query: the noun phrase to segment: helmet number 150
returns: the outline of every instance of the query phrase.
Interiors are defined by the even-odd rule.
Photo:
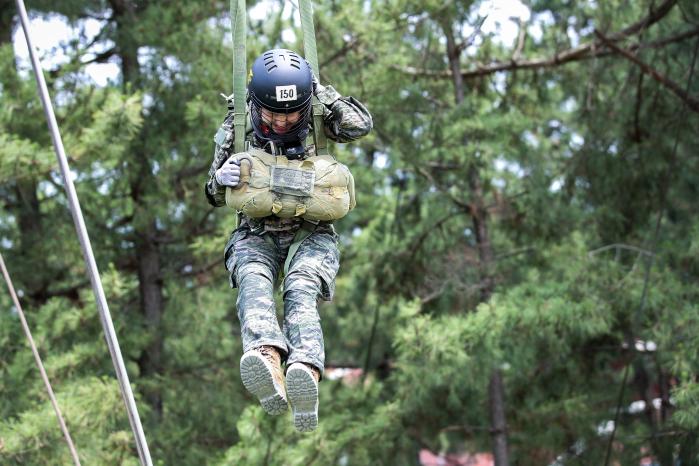
[[[287,86],[276,86],[276,100],[279,102],[288,101],[292,101],[296,100],[297,92],[296,85],[289,85]]]

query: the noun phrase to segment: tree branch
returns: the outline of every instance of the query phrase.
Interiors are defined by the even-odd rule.
[[[472,209],[472,204],[461,200],[456,197],[448,188],[444,188],[439,182],[437,182],[430,172],[422,167],[416,165],[416,172],[421,175],[429,181],[436,188],[441,192],[448,196],[452,202],[462,209],[462,210],[470,212]]]
[[[650,66],[628,51],[619,47],[599,31],[594,32],[602,41],[606,45],[620,55],[637,65],[642,71],[650,76],[660,84],[672,91],[676,95],[685,102],[690,109],[699,113],[699,100],[684,90],[680,85]]]
[[[115,221],[109,228],[113,230],[120,227],[128,224],[132,222],[134,218],[134,214],[129,214]]]
[[[419,250],[429,234],[452,218],[456,218],[459,214],[459,212],[451,212],[436,222],[431,224],[429,228],[425,229],[422,233],[412,240],[408,249],[410,252],[410,258],[413,259]]]
[[[482,28],[489,15],[484,15],[480,20],[474,29],[470,36],[455,46],[459,53],[461,52],[473,44],[475,40],[482,32]]]
[[[95,57],[89,60],[83,62],[81,61],[81,65],[86,65],[94,63],[105,63],[113,56],[117,53],[115,46],[109,49],[95,55]]]
[[[596,249],[588,252],[588,256],[591,258],[596,255],[602,252],[612,249],[617,249],[615,250],[623,249],[632,251],[648,256],[653,256],[654,254],[647,250],[631,245],[624,244],[620,243],[614,243]]]
[[[520,57],[524,47],[526,36],[526,30],[524,21],[520,17],[518,20],[519,29],[517,45],[515,50],[512,56],[512,62],[516,62]]]
[[[346,42],[341,48],[334,53],[326,60],[320,65],[321,70],[338,59],[344,56],[352,50],[359,46],[361,42],[359,37],[353,37],[350,41]]]
[[[522,69],[532,69],[547,68],[565,64],[572,62],[617,55],[615,51],[604,49],[602,43],[596,41],[578,47],[569,49],[558,53],[552,57],[533,59],[513,60],[506,62],[496,62],[486,65],[479,65],[474,69],[461,71],[463,78],[467,79],[485,76],[503,71],[512,71]],[[670,44],[683,41],[699,34],[699,27],[688,31],[653,42],[632,44],[627,50],[632,51],[643,49],[661,48]],[[427,70],[410,67],[400,67],[392,64],[391,68],[413,76],[446,79],[451,79],[452,73],[448,70]],[[592,43],[595,47],[589,47]]]
[[[84,280],[76,284],[63,288],[56,289],[52,290],[47,290],[42,296],[47,299],[57,297],[77,298],[79,289],[86,287],[90,284],[89,280]]]
[[[186,271],[182,270],[179,274],[181,276],[196,276],[201,274],[206,273],[221,265],[223,261],[221,258],[218,258],[213,261],[209,263],[198,266]]]
[[[599,57],[615,55],[615,51],[605,50],[601,40],[593,41],[556,53],[553,57],[528,59],[521,60],[513,55],[513,59],[505,62],[501,61],[494,62],[486,65],[478,64],[475,69],[465,70],[460,71],[462,77],[466,79],[485,76],[503,71],[511,71],[521,69],[535,69],[552,67],[575,61],[585,60]],[[616,42],[625,39],[657,22],[665,16],[677,2],[677,0],[666,0],[661,6],[649,13],[646,17],[616,33],[609,35],[609,40]],[[672,43],[681,41],[699,34],[699,27],[695,29],[650,43],[638,43],[633,45],[628,49],[632,51],[647,48],[659,48]],[[391,65],[392,69],[414,76],[448,79],[452,78],[452,70],[428,70],[411,67],[403,67],[396,65]]]

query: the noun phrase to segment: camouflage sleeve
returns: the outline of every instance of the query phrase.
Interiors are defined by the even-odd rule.
[[[336,142],[343,143],[351,142],[363,136],[367,135],[373,126],[373,121],[371,115],[368,111],[365,106],[353,97],[343,97],[331,86],[321,86],[317,94],[319,101],[324,104],[324,122],[325,132],[328,137]]]
[[[215,178],[215,173],[230,156],[232,153],[234,138],[233,120],[234,116],[232,107],[229,103],[229,110],[223,122],[214,137],[215,147],[213,161],[208,173],[208,179],[205,185],[205,192],[208,202],[215,207],[225,206],[225,186],[219,185]]]

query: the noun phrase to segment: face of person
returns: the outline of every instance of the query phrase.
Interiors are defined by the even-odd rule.
[[[301,119],[301,112],[283,113],[276,113],[263,108],[261,110],[261,120],[266,124],[277,134],[284,134],[295,124]]]

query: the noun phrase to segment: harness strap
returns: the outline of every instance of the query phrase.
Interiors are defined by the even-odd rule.
[[[318,63],[315,32],[311,0],[299,0],[299,4],[303,37],[305,58],[309,63],[316,77],[319,79],[319,68]],[[327,139],[324,131],[323,118],[323,105],[315,95],[312,99],[313,123],[313,133],[316,150],[316,155],[325,155],[329,154],[327,147]]]
[[[287,257],[284,264],[284,275],[287,276],[291,262],[304,240],[310,236],[317,228],[317,223],[315,223],[305,220],[294,236],[293,241],[288,251]]]
[[[234,106],[233,110],[234,114],[233,124],[234,128],[234,152],[239,153],[245,151],[246,129],[248,118],[246,114],[246,85],[245,81],[246,77],[246,4],[245,0],[230,0],[231,29],[233,42],[233,102]],[[241,212],[237,212],[235,226],[236,230],[241,223]]]
[[[234,50],[233,55],[233,60],[234,114],[234,145],[235,153],[239,153],[245,151],[245,127],[247,119],[246,112],[246,72],[247,67],[246,62],[246,4],[245,0],[230,0],[230,12],[232,24],[233,46]]]

